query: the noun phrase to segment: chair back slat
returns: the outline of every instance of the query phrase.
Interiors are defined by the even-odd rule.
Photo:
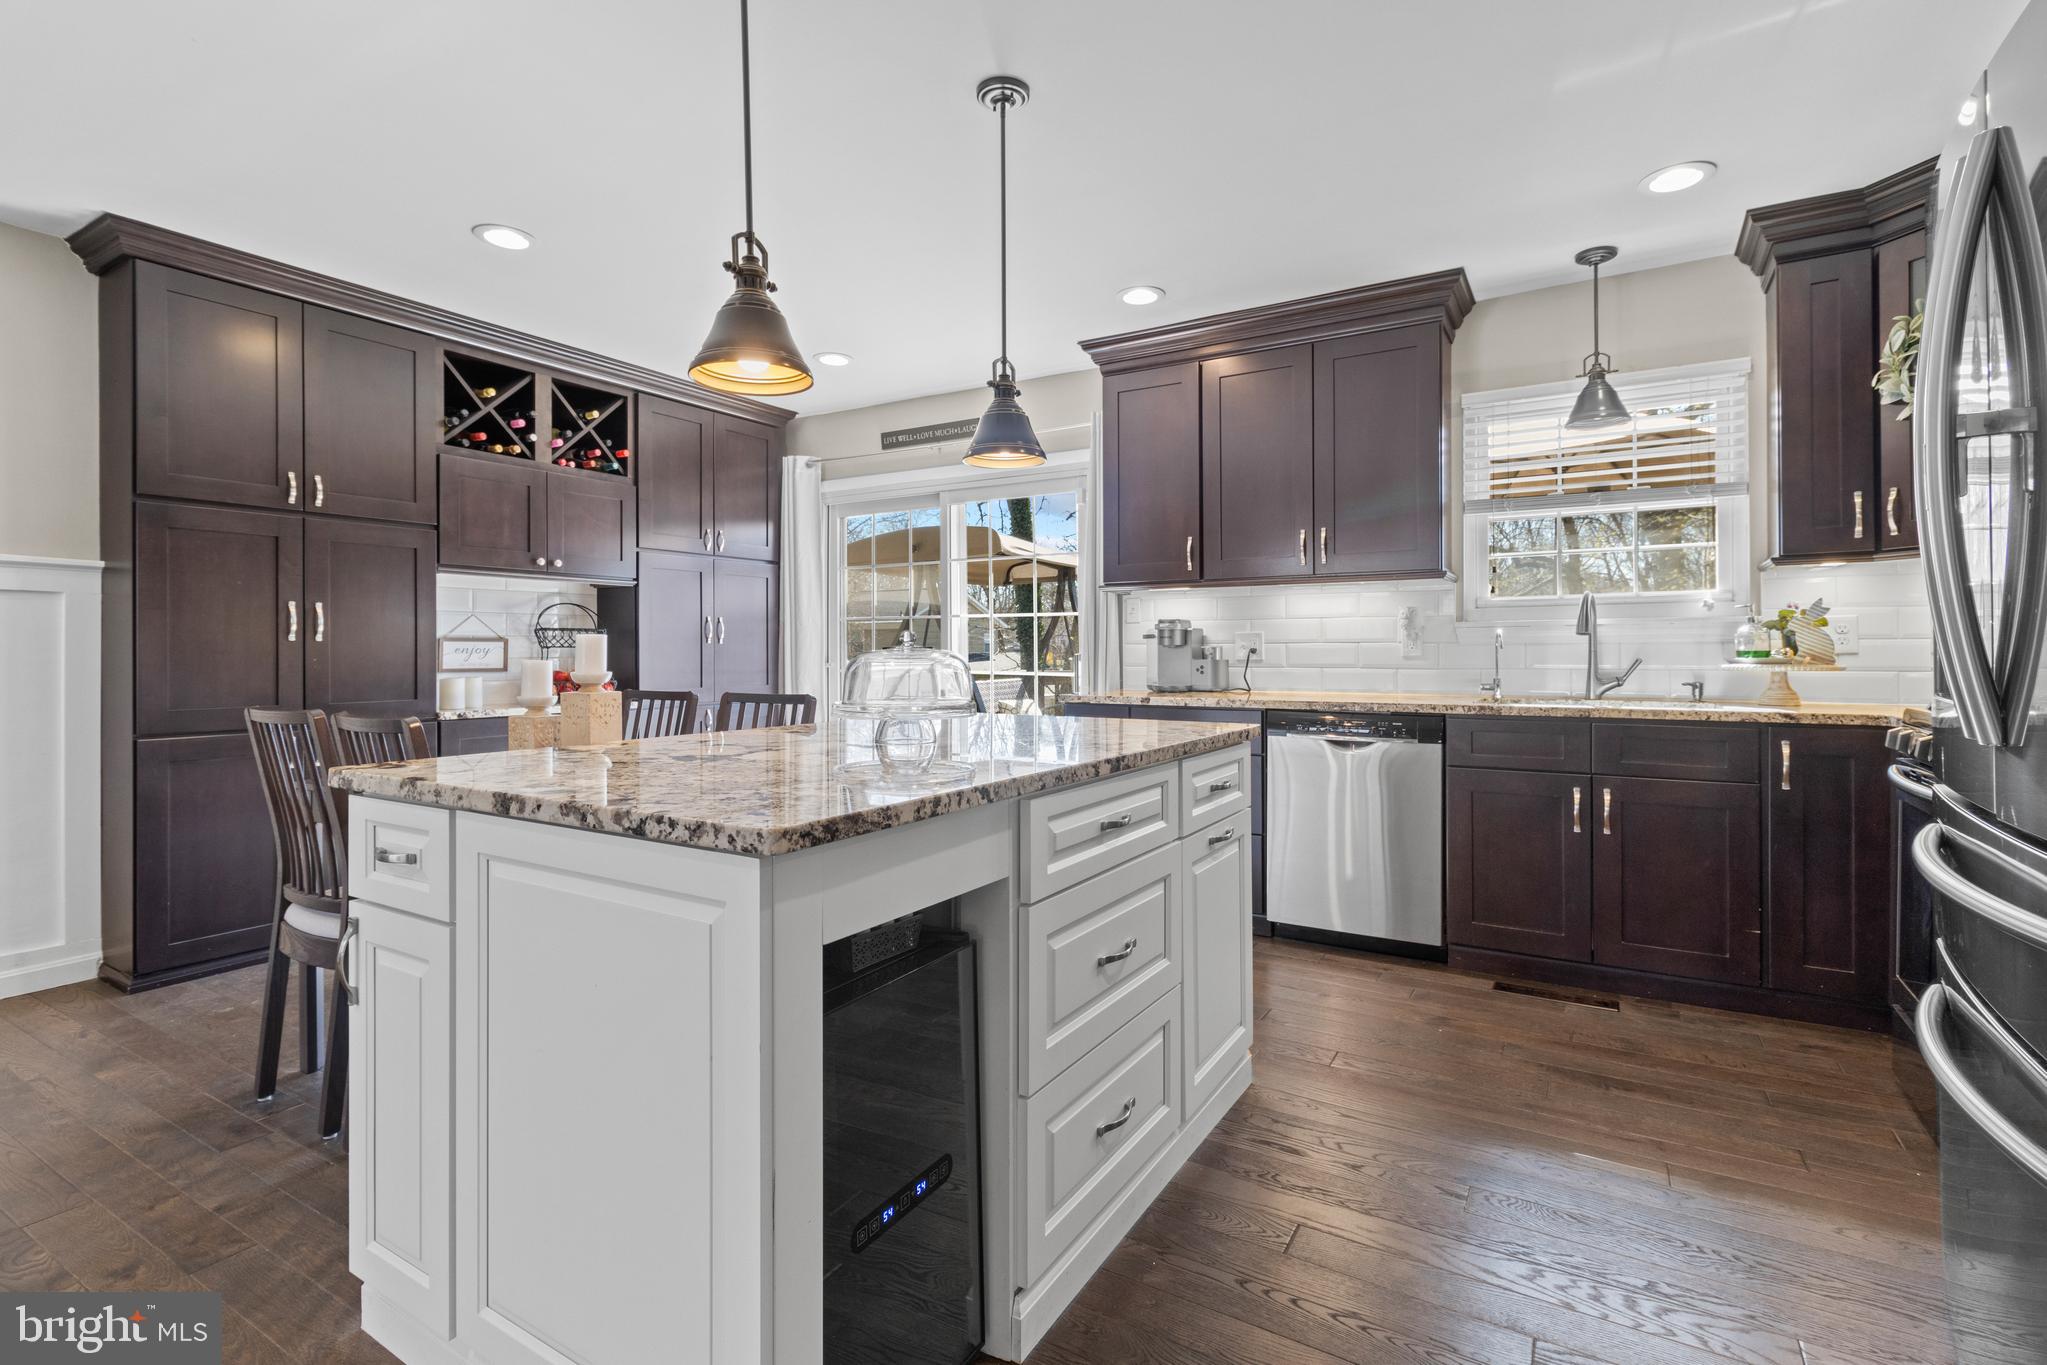
[[[628,690],[623,692],[623,739],[630,740],[668,737],[692,733],[697,727],[699,702],[695,693],[687,691]]]
[[[810,724],[814,722],[817,702],[814,696],[807,694],[757,694],[726,692],[719,699],[714,728],[719,731],[741,730]]]
[[[381,717],[359,716],[344,712],[333,716],[332,723],[340,764],[355,765],[424,759],[432,756],[422,723],[415,717]]]
[[[333,732],[323,711],[285,711],[248,708],[245,717],[271,818],[282,887],[286,898],[305,903],[346,900],[345,830],[335,792],[327,784],[329,770],[339,764]]]

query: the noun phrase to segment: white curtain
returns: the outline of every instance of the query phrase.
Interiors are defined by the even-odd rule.
[[[780,581],[781,611],[780,666],[782,691],[815,694],[825,706],[829,705],[825,636],[828,628],[828,578],[830,563],[820,460],[797,456],[783,461]]]

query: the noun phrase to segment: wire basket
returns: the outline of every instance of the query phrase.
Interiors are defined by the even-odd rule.
[[[544,606],[535,618],[534,638],[541,651],[566,650],[574,648],[578,637],[592,633],[601,634],[605,633],[594,611],[580,603],[569,601],[558,601]],[[578,612],[588,619],[588,624],[572,624],[573,618],[549,620],[549,614],[564,610]]]

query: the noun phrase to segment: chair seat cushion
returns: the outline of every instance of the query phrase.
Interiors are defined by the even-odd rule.
[[[342,931],[343,919],[341,915],[298,905],[289,905],[285,911],[283,922],[304,935],[338,940]]]

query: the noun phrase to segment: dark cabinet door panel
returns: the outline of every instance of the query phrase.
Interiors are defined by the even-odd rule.
[[[1451,769],[1446,771],[1446,924],[1449,943],[1575,961],[1591,960],[1591,837],[1589,777],[1577,774]]]
[[[268,508],[303,506],[302,305],[296,301],[143,262],[135,272],[135,489],[141,494]]]
[[[1230,579],[1302,576],[1312,572],[1310,543],[1314,535],[1313,346],[1302,345],[1201,362],[1201,448],[1202,564],[1204,578]]]
[[[1720,722],[1684,723],[1594,721],[1592,728],[1595,773],[1606,775],[1752,783],[1757,780],[1760,737],[1756,727]]]
[[[444,756],[504,752],[508,749],[508,720],[503,717],[481,717],[468,719],[440,721],[439,728],[440,753]]]
[[[1441,326],[1429,323],[1314,344],[1314,527],[1311,532],[1315,572],[1327,574],[1429,575],[1446,569],[1445,505],[1447,397],[1444,341]]]
[[[1593,960],[1601,965],[1750,985],[1760,983],[1761,941],[1758,796],[1754,787],[1732,783],[1599,776],[1586,826],[1594,829]]]
[[[629,480],[615,476],[550,468],[547,495],[549,568],[575,578],[629,579],[633,576],[636,547],[635,493]]]
[[[134,976],[140,976],[265,948],[277,900],[275,846],[251,744],[245,732],[209,736],[136,740],[134,858]]]
[[[773,562],[779,557],[782,434],[777,428],[720,413],[715,417],[710,500],[715,554]]]
[[[1768,787],[1769,906],[1771,930],[1770,984],[1777,988],[1879,1003],[1886,999],[1886,968],[1889,946],[1891,826],[1893,811],[1887,779],[1889,756],[1877,729],[1783,726],[1769,730]]]
[[[552,468],[532,461],[443,454],[440,458],[440,493],[439,562],[444,567],[490,570],[537,571],[548,568],[548,475]]]
[[[1911,419],[1899,420],[1902,405],[1878,405],[1878,547],[1887,551],[1916,549],[1919,543],[1914,475],[1914,457]],[[1876,332],[1879,354],[1895,318],[1918,312],[1925,298],[1928,263],[1928,235],[1923,229],[1878,245],[1876,249]]]
[[[436,520],[437,486],[435,453],[439,365],[435,343],[421,334],[317,307],[308,307],[305,314],[304,449],[303,507],[312,512],[431,524]]]
[[[776,565],[722,558],[714,563],[712,585],[713,636],[711,682],[715,695],[730,692],[770,692],[778,690],[779,615],[778,572]]]
[[[715,628],[712,594],[713,560],[706,556],[642,551],[633,611],[637,687],[654,690],[684,690],[696,692],[701,700],[712,701],[707,664]],[[706,704],[701,713],[708,716],[711,707]]]
[[[710,457],[713,447],[713,414],[696,406],[643,394],[638,399],[638,426],[635,464],[638,487],[639,541],[641,548],[688,553],[710,553],[712,548]]]
[[[1876,401],[1869,381],[1875,366],[1872,262],[1868,249],[1782,264],[1773,288],[1775,368],[1777,379],[1778,553],[1788,556],[1851,554],[1873,551],[1882,514],[1875,497]]]
[[[1582,773],[1592,769],[1591,723],[1584,721],[1530,717],[1450,717],[1446,724],[1446,762],[1452,766],[1514,769]]]
[[[1202,472],[1200,366],[1191,362],[1157,369],[1105,376],[1103,395],[1103,582],[1113,584],[1193,581],[1200,577]]]
[[[435,705],[436,537],[433,528],[308,518],[305,533],[304,596],[311,610],[304,633],[306,665],[305,703],[309,707],[377,714],[431,715]]]
[[[242,726],[245,706],[298,708],[303,698],[303,648],[311,618],[301,591],[303,517],[291,514],[138,502],[135,511],[135,722],[138,735],[228,731]]]

